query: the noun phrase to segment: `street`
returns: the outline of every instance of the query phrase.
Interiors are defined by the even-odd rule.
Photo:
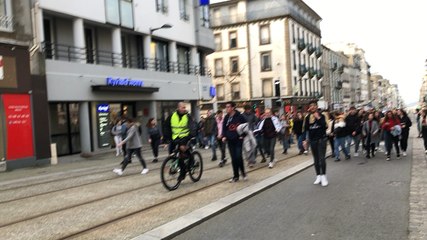
[[[384,152],[379,152],[375,158],[362,165],[358,164],[362,157],[355,157],[347,161],[335,162],[328,158],[328,167],[329,187],[324,187],[313,185],[314,177],[314,169],[310,168],[284,181],[215,217],[182,234],[174,239],[201,239],[209,235],[209,239],[345,239],[394,239],[398,240],[407,239],[409,203],[409,187],[411,176],[411,149],[408,156],[398,160],[392,154],[392,161],[386,162]],[[414,141],[423,141],[418,138]]]

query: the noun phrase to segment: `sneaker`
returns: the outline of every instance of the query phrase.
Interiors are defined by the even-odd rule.
[[[342,161],[338,158],[337,158],[333,161],[337,162]]]
[[[371,158],[370,155],[366,155],[366,158],[369,159]]]
[[[233,183],[239,181],[239,179],[238,178],[234,178],[234,177],[230,179],[229,182],[229,183]]]
[[[266,158],[264,158],[261,160],[261,164],[262,163],[266,162]],[[427,151],[426,152],[427,154]]]
[[[244,176],[243,179],[243,181],[248,181],[248,177],[246,176]]]
[[[357,153],[356,151],[354,154],[354,157],[358,157],[359,155],[358,151]]]
[[[250,163],[248,165],[249,168],[253,168],[254,166],[254,164]]]
[[[405,158],[407,155],[406,150],[405,152],[404,150],[402,154]]]
[[[113,169],[113,172],[120,176],[124,173],[123,172],[122,169],[121,169],[115,168],[117,169]]]
[[[351,158],[350,154],[349,156],[348,154],[345,158],[346,160],[350,160]]]
[[[223,161],[220,161],[218,165],[219,167],[223,167],[225,165],[226,161],[222,160]]]
[[[156,158],[152,160],[153,163],[157,163],[158,161],[158,159]]]
[[[274,166],[274,161],[269,162],[268,168],[269,166],[269,168],[273,168]]]
[[[207,149],[205,150],[209,149],[209,146],[205,146],[204,149]]]
[[[387,156],[386,161],[390,161],[390,156]]]
[[[303,152],[306,156],[308,153],[308,151],[306,150]]]
[[[281,153],[284,154],[286,155],[287,154],[287,150],[285,150]]]
[[[212,157],[211,161],[216,161],[217,159],[216,155],[215,157]]]
[[[400,154],[397,154],[397,159],[400,159]]]
[[[149,171],[149,169],[145,168],[144,168],[141,173],[143,175],[148,173]]]
[[[319,184],[321,183],[321,175],[317,175],[316,178],[316,179],[313,184],[316,184],[314,185]]]
[[[116,157],[121,155],[120,154],[120,153],[116,153]]]
[[[324,187],[328,186],[328,181],[326,175],[321,175],[321,185]]]

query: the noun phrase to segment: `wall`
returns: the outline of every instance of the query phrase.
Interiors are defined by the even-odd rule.
[[[71,0],[73,1],[67,0],[39,0],[40,4],[40,7],[44,9],[62,13],[73,16],[79,17],[90,20],[102,23],[105,23],[105,3],[104,5],[105,0]]]

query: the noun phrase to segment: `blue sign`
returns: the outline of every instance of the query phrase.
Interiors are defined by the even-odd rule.
[[[200,0],[200,6],[207,5],[209,5],[209,0]]]
[[[119,78],[107,77],[106,80],[106,84],[109,86],[127,86],[138,87],[142,87],[144,84],[145,83],[141,80],[134,80],[127,78]]]
[[[108,113],[109,111],[109,104],[98,104],[97,107],[97,112],[100,113]]]
[[[213,86],[211,86],[210,89],[210,95],[211,97],[215,97],[216,95],[216,88]]]

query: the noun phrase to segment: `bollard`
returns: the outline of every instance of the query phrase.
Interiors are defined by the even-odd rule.
[[[57,152],[56,143],[52,143],[51,146],[51,163],[52,165],[56,165],[58,163]]]
[[[0,172],[5,172],[7,169],[6,161],[5,158],[2,158],[0,161]]]

